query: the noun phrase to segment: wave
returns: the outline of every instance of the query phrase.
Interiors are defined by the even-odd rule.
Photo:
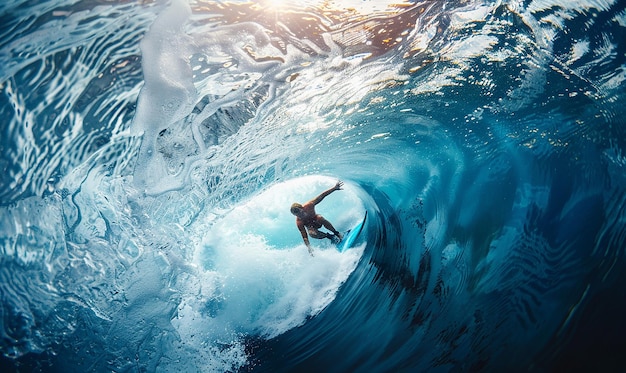
[[[5,119],[1,144],[0,243],[1,352],[7,365],[41,371],[442,371],[555,370],[576,366],[619,366],[609,349],[582,355],[596,336],[588,326],[597,325],[599,334],[617,326],[608,306],[624,309],[617,288],[623,279],[624,142],[622,106],[624,8],[619,2],[447,2],[439,1],[270,4],[242,2],[25,2],[16,0],[0,4],[0,115]],[[289,210],[290,203],[311,198],[343,179],[346,187],[326,198],[317,209],[343,232],[369,213],[357,246],[340,254],[330,242],[314,240],[314,257],[307,253]]]

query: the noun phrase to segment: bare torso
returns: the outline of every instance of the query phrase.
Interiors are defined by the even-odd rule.
[[[305,227],[310,230],[312,229],[316,231],[322,227],[321,216],[316,213],[314,206],[315,205],[311,203],[307,203],[302,206],[303,213],[297,217],[296,221],[297,225],[301,225]]]

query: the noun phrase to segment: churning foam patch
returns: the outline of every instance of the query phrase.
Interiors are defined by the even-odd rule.
[[[311,240],[315,256],[310,257],[295,225],[295,217],[288,211],[291,203],[308,201],[335,184],[337,180],[323,176],[309,176],[288,181],[274,185],[234,209],[228,214],[208,227],[196,251],[195,263],[200,269],[196,277],[188,282],[187,296],[180,304],[177,317],[172,322],[182,340],[201,349],[203,344],[238,345],[243,335],[272,338],[302,324],[310,317],[316,315],[334,300],[338,290],[355,268],[365,245],[339,253],[329,240]],[[355,192],[355,187],[347,184],[344,190],[333,192],[317,206],[317,212],[325,216],[341,231],[347,230],[363,216],[365,208]]]

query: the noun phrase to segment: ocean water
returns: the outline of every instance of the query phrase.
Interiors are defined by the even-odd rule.
[[[0,345],[2,372],[486,372],[625,371],[626,293],[626,109],[626,2],[621,0],[331,1],[237,1],[5,0],[0,6]],[[355,247],[340,254],[328,240],[312,240],[315,256],[309,256],[289,211],[292,202],[306,202],[341,180],[345,188],[326,197],[316,209],[342,231],[350,229],[368,211],[367,223]]]

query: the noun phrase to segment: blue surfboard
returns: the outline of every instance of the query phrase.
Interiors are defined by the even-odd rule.
[[[347,232],[344,235],[342,240],[336,245],[338,252],[342,252],[349,248],[353,246],[356,240],[360,234],[364,226],[367,216],[367,212],[366,210],[364,217],[360,222]]]

